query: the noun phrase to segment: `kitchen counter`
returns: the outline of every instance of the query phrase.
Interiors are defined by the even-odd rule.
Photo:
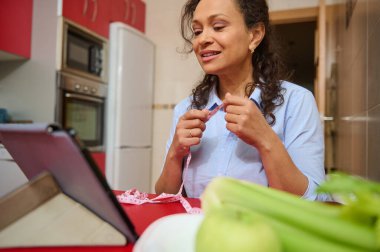
[[[179,202],[173,202],[175,203],[157,204],[147,204],[139,205],[121,204],[123,208],[135,226],[136,231],[140,236],[144,231],[151,223],[160,218],[166,216],[178,213],[185,213],[185,210]],[[111,246],[83,247],[50,247],[22,248],[14,248],[0,249],[1,252],[19,252],[26,251],[59,252],[69,251],[72,252],[99,252],[103,251],[112,252],[130,252],[133,248],[133,244],[129,244],[126,246]],[[192,207],[200,207],[201,204],[199,199],[188,199],[188,200]],[[120,191],[115,191],[116,195],[123,193]]]

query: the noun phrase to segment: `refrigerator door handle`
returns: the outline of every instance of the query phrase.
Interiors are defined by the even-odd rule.
[[[144,146],[133,146],[127,145],[126,145],[119,146],[119,149],[148,149],[152,147],[153,146],[148,145]]]

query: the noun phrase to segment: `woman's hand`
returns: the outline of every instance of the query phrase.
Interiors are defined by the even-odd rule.
[[[205,125],[209,111],[205,109],[203,110],[197,110],[193,109],[188,111],[181,117],[180,117],[176,127],[176,130],[173,139],[172,144],[169,151],[174,156],[181,159],[188,154],[191,146],[199,144],[204,130],[206,129],[206,125]]]
[[[248,144],[254,146],[259,149],[267,145],[269,140],[273,133],[273,131],[265,119],[262,113],[255,103],[249,99],[231,95],[232,94],[227,93],[223,102],[225,105],[225,113],[226,111],[225,119],[227,123],[226,126],[228,130],[232,132],[241,139]]]

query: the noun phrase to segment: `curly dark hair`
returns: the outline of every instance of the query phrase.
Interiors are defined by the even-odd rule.
[[[257,85],[261,90],[261,106],[265,117],[270,125],[275,124],[276,119],[273,113],[274,109],[282,104],[284,100],[283,94],[283,90],[281,86],[281,80],[290,77],[279,53],[279,48],[275,42],[272,30],[269,21],[269,15],[266,0],[235,0],[244,18],[245,24],[248,30],[261,22],[265,28],[265,35],[259,46],[255,50],[252,56],[253,72],[253,77],[254,83],[247,83],[245,93],[249,97]],[[213,86],[219,84],[219,80],[218,76],[206,73],[204,77],[192,91],[192,108],[201,109],[205,107],[208,101],[210,92]],[[181,34],[186,43],[185,51],[189,53],[193,51],[192,46],[192,40],[194,35],[191,26],[194,12],[200,0],[188,0],[182,9],[181,22]]]

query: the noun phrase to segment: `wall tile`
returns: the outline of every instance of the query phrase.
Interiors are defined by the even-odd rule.
[[[351,123],[348,119],[344,118],[343,118],[337,121],[337,129],[338,129],[336,133],[337,147],[336,154],[336,168],[341,171],[345,171],[346,172],[351,173],[352,168],[351,155],[352,150],[351,148],[352,144],[351,129]]]
[[[367,39],[367,0],[357,0],[353,13],[350,23],[350,25],[352,28],[352,47],[353,59],[354,61],[356,57],[359,52],[361,52],[366,43]]]
[[[364,46],[359,52],[354,59],[351,70],[352,86],[351,90],[352,90],[351,96],[352,98],[351,102],[352,104],[352,115],[356,115],[363,112],[367,110],[367,50],[367,46]]]
[[[380,105],[379,105],[369,111],[369,117],[370,119],[368,125],[368,177],[371,179],[376,180],[380,182],[380,161],[379,157],[380,143]]]
[[[349,25],[347,28],[346,23],[346,9],[345,5],[340,5],[341,10],[339,13],[344,16],[342,17],[344,22],[341,25],[338,29],[340,30],[340,33],[342,37],[340,38],[342,47],[343,62],[345,63],[346,67],[350,66],[352,64],[353,56],[353,29],[352,20],[351,20]]]
[[[341,116],[351,116],[352,114],[352,104],[351,100],[352,94],[352,76],[351,78],[352,73],[351,68],[346,64],[339,62],[338,67],[340,68],[339,73],[337,88],[337,93],[338,115]],[[345,97],[347,99],[341,99],[341,97]]]
[[[352,140],[351,151],[351,162],[352,164],[351,169],[352,173],[365,177],[367,174],[367,120],[368,122],[367,112],[363,113],[363,114],[353,117],[352,118],[351,136]]]
[[[369,35],[371,35],[376,32],[378,33],[379,31],[380,13],[380,5],[379,0],[368,0],[368,25]]]
[[[368,45],[369,45],[368,64],[368,109],[372,108],[380,103],[380,45],[380,22],[378,22],[377,25],[378,32],[373,33],[369,38]]]

